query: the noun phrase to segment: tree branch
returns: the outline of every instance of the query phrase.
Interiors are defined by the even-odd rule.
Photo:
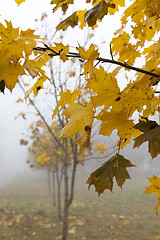
[[[121,66],[127,69],[134,70],[132,71],[140,72],[147,75],[154,77],[159,78],[160,81],[160,75],[143,69],[131,66],[126,63],[119,62],[114,60],[98,57],[96,60],[100,61],[99,62],[115,64],[116,65]],[[77,53],[71,52],[65,55],[69,58],[71,57],[74,58],[78,58],[82,60],[84,60],[80,55],[79,53]],[[35,47],[35,48],[32,49],[34,50],[41,51],[45,52],[43,51],[49,51],[50,49],[42,47],[43,48],[39,47]],[[54,52],[54,54],[52,50],[52,53],[49,53],[49,56],[53,57],[58,56],[60,56],[60,52]]]
[[[46,126],[48,130],[53,137],[54,139],[64,152],[65,152],[65,150],[63,146],[55,135],[51,129],[42,115],[39,110],[34,103],[30,97],[28,97],[28,98],[30,102],[37,112],[42,120]],[[25,91],[20,82],[19,83],[19,84],[23,92],[25,93]]]

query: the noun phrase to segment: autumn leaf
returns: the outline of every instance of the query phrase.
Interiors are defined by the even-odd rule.
[[[139,123],[138,123],[133,127],[136,129],[138,129],[145,134],[146,133],[158,126],[157,122],[156,121],[152,121],[150,120],[149,122],[148,118],[146,121],[142,120],[144,121],[140,120]]]
[[[57,25],[56,29],[58,30],[62,29],[64,32],[70,25],[73,29],[77,24],[78,26],[78,17],[75,11],[73,14],[61,22],[59,22],[61,23]]]
[[[25,99],[29,98],[28,97],[32,92],[32,90],[35,97],[38,93],[39,91],[39,90],[43,89],[43,83],[47,80],[49,80],[47,76],[43,75],[44,76],[41,76],[31,88],[27,91],[26,91],[25,95]]]
[[[48,157],[46,153],[47,152],[43,152],[37,157],[36,161],[41,165],[42,165],[49,161],[50,159],[49,155]]]
[[[87,11],[87,9],[83,10],[76,11],[76,13],[78,17],[78,22],[80,23],[79,28],[83,29],[84,26],[85,28],[86,24],[86,23],[84,19],[84,16]]]
[[[25,74],[25,70],[28,70],[31,74],[32,77],[34,71],[34,78],[35,76],[35,69],[37,70],[37,74],[38,76],[39,72],[44,72],[40,69],[46,62],[42,61],[39,69],[35,67],[35,63],[34,60],[28,60],[31,53],[31,51],[36,44],[39,37],[35,35],[34,36],[33,30],[20,31],[19,27],[18,29],[13,27],[11,22],[5,21],[6,26],[0,23],[0,34],[1,38],[0,45],[0,71],[1,75],[0,77],[0,81],[4,80],[5,82],[5,86],[11,91],[19,81],[18,77]],[[25,57],[23,56],[27,56],[26,60],[22,65],[22,59]],[[33,61],[34,63],[34,64],[33,64],[29,66],[29,63]],[[35,58],[36,62],[37,64],[37,58],[36,60]],[[49,56],[47,56],[48,58],[49,60]],[[39,60],[38,65],[40,62]]]
[[[157,197],[158,202],[154,209],[157,215],[160,207],[160,178],[159,178],[154,175],[152,176],[154,177],[148,178],[151,184],[151,185],[146,187],[146,192],[145,190],[144,194],[148,194],[157,193],[156,199]]]
[[[112,111],[108,112],[106,111],[102,111],[96,118],[102,121],[101,125],[100,134],[109,136],[115,128],[116,129],[118,130],[118,135],[121,139],[125,139],[130,133],[134,125],[133,120],[128,120],[127,113],[123,111],[121,111],[118,113]]]
[[[59,112],[64,108],[66,104],[69,104],[77,100],[78,100],[78,96],[81,94],[81,90],[79,89],[75,89],[73,93],[71,93],[71,91],[67,89],[66,88],[66,92],[62,93],[59,94],[60,100],[59,99],[58,104],[55,109],[53,113],[52,118],[54,118],[57,113],[57,112],[59,108]]]
[[[20,139],[20,144],[23,145],[27,145],[28,143],[29,142],[23,139]]]
[[[59,8],[61,7],[64,14],[67,10],[69,5],[72,4],[73,4],[73,0],[52,0],[51,3],[51,4],[55,4],[57,5],[53,8],[53,12],[54,12]]]
[[[0,27],[1,43],[0,45],[2,50],[7,48],[11,58],[14,63],[16,63],[18,62],[20,58],[24,57],[23,52],[28,55],[32,54],[31,53],[31,51],[36,44],[38,39],[39,39],[39,36],[34,34],[34,30],[29,29],[25,31],[21,30],[18,28],[14,28],[11,22],[5,21],[6,27],[2,24],[0,22]]]
[[[20,98],[18,99],[17,99],[16,103],[22,103],[23,101],[24,100]]]
[[[83,99],[82,100],[81,102],[76,102],[70,103],[68,108],[64,111],[63,116],[64,114],[66,118],[70,118],[70,119],[66,126],[62,129],[60,137],[63,138],[71,138],[77,133],[81,130],[83,130],[85,126],[89,126],[91,129],[94,117],[94,114],[92,102],[89,102],[89,103]]]
[[[140,129],[140,130],[145,133],[141,135],[134,139],[135,142],[133,148],[137,147],[137,148],[142,144],[147,141],[148,141],[148,149],[152,157],[153,158],[157,157],[158,154],[160,154],[160,126],[154,121],[148,121],[144,122],[140,121],[136,126],[135,124],[135,128]]]
[[[101,20],[102,20],[104,16],[108,14],[108,8],[115,8],[115,4],[113,3],[108,2],[110,1],[104,0],[100,2],[91,9],[86,12],[84,16],[85,22],[87,22],[89,26],[93,27],[96,23],[98,19]]]
[[[80,151],[82,151],[87,148],[91,149],[90,148],[90,143],[91,131],[91,127],[87,125],[87,127],[86,125],[82,133],[79,137],[80,138],[76,139],[76,144],[79,144],[80,146]]]
[[[15,0],[15,1],[18,5],[18,6],[23,2],[25,2],[25,0]]]
[[[18,76],[21,75],[25,74],[24,68],[19,62],[15,62],[11,61],[10,51],[9,51],[8,47],[2,45],[2,49],[0,43],[0,70],[1,76],[0,74],[0,79],[2,86],[2,91],[3,89],[3,85],[4,85],[3,81],[5,82],[5,86],[11,91],[15,86],[18,81]]]
[[[4,95],[5,86],[5,82],[6,81],[2,80],[0,82],[0,93],[1,91]]]
[[[61,43],[54,43],[55,46],[50,47],[50,49],[54,50],[56,52],[60,53],[60,58],[64,63],[67,59],[68,61],[67,53],[69,53],[69,45],[64,45]]]
[[[117,154],[114,156],[95,171],[92,173],[91,174],[86,183],[90,184],[89,185],[89,190],[90,188],[90,186],[93,185],[95,186],[95,191],[98,192],[99,195],[104,192],[105,189],[110,189],[108,190],[112,191],[113,185],[113,179],[115,176],[116,180],[116,182],[121,189],[126,179],[130,179],[130,176],[126,168],[130,167],[134,167],[134,166],[129,160],[125,159],[122,155]]]
[[[99,143],[95,142],[94,144],[97,148],[99,154],[103,154],[109,150],[106,148],[104,143]]]
[[[3,44],[6,43],[4,44],[9,43],[7,44],[11,43],[10,44],[14,42],[17,38],[19,35],[19,28],[14,28],[12,25],[11,21],[9,22],[10,21],[5,21],[6,27],[1,23],[0,24],[0,30],[1,40]],[[12,45],[11,48],[12,50]]]
[[[98,58],[99,54],[97,50],[96,50],[94,45],[92,43],[87,51],[85,51],[83,47],[79,46],[79,48],[77,49],[80,55],[83,59],[87,60],[84,64],[84,70],[83,74],[86,75],[88,71],[92,76],[93,74],[93,62]]]
[[[85,25],[86,27],[86,24],[84,20],[84,16],[87,11],[86,9],[84,10],[80,10],[75,12],[71,15],[58,24],[56,28],[57,30],[61,30],[65,31],[69,26],[73,28],[78,25],[79,22],[80,24],[79,26],[82,30]]]
[[[4,80],[5,82],[5,86],[11,91],[12,91],[16,84],[19,82],[18,77],[19,75],[23,75],[25,74],[24,67],[19,63],[16,64],[16,65],[13,63],[8,63],[8,66],[5,67],[8,67],[8,70],[4,69],[4,71],[3,71],[1,76]]]
[[[77,74],[73,71],[71,71],[69,72],[66,73],[70,76],[68,77],[73,77]]]
[[[25,68],[32,77],[34,78],[38,76],[46,76],[46,79],[48,79],[48,78],[45,73],[45,71],[41,69],[43,65],[44,66],[47,63],[50,58],[48,54],[46,53],[45,53],[38,56],[34,59],[35,60],[29,59],[27,56],[24,63]]]
[[[75,234],[76,230],[76,228],[74,226],[73,228],[68,230],[68,233],[71,234]]]
[[[93,75],[88,79],[87,80],[87,87],[93,90],[93,93],[95,93],[93,97],[93,101],[96,107],[104,105],[104,109],[107,110],[116,100],[120,95],[120,91],[119,87],[117,83],[117,79],[115,77],[113,73],[107,73],[101,65],[99,69],[94,69],[94,75]]]

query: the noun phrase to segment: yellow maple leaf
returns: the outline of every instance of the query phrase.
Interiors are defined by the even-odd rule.
[[[46,155],[45,151],[44,153],[43,153],[37,157],[36,161],[41,165],[42,165],[50,160],[50,157]]]
[[[50,47],[51,49],[58,53],[60,53],[60,58],[64,63],[67,59],[68,61],[67,53],[69,53],[69,45],[66,45],[66,46],[61,43],[55,43],[55,46],[54,47]]]
[[[134,45],[130,43],[129,44],[130,36],[128,33],[124,32],[123,32],[117,37],[113,38],[111,42],[112,48],[113,53],[120,55],[119,56],[118,60],[121,61],[125,61],[127,63],[131,65],[134,63],[136,58],[141,56],[140,52],[139,51],[135,51],[135,45]]]
[[[129,84],[127,86],[120,94],[120,97],[118,101],[118,99],[113,103],[112,108],[113,111],[118,112],[122,110],[127,112],[129,117],[131,117],[136,110],[140,112],[144,110],[144,106],[146,106],[147,109],[152,111],[154,113],[157,108],[157,107],[159,100],[158,98],[154,97],[154,90],[148,86],[147,85],[145,80],[147,80],[146,77],[143,81],[142,79]]]
[[[18,6],[23,2],[25,2],[25,0],[15,0],[15,1],[18,5]]]
[[[5,21],[6,27],[1,23],[0,24],[0,29],[1,41],[6,44],[10,44],[16,40],[19,34],[19,28],[13,28],[11,21],[9,23],[6,19]]]
[[[88,82],[87,87],[88,87],[94,91],[97,95],[95,96],[93,96],[93,101],[96,107],[100,106],[105,105],[104,109],[107,110],[112,104],[120,95],[120,91],[116,78],[115,78],[113,73],[107,73],[102,66],[98,69],[94,69],[94,75],[92,75],[92,77],[88,79]]]
[[[68,17],[57,25],[56,29],[58,30],[62,30],[65,31],[70,25],[73,29],[77,24],[78,26],[78,17],[76,12],[75,12],[70,16]]]
[[[0,22],[0,28],[1,42],[0,46],[1,50],[0,49],[1,53],[3,51],[5,52],[7,48],[7,52],[8,50],[7,57],[9,54],[9,59],[10,61],[15,63],[16,64],[19,60],[19,59],[23,57],[22,51],[23,53],[24,49],[25,41],[23,44],[23,49],[20,45],[20,39],[19,32],[19,28],[13,28],[11,21],[10,22],[6,21],[5,20],[6,27],[2,24]]]
[[[84,16],[87,11],[87,9],[83,10],[80,10],[76,12],[76,13],[78,17],[78,22],[80,22],[80,26],[79,26],[82,30],[85,25],[86,27],[86,24],[84,20]]]
[[[126,136],[130,134],[131,129],[133,128],[134,124],[132,120],[128,120],[126,112],[124,112],[122,111],[118,113],[114,112],[108,112],[102,111],[97,117],[98,120],[99,118],[102,122],[101,125],[100,134],[109,136],[115,128],[116,129],[118,130],[118,136],[123,139],[125,139]]]
[[[103,143],[99,143],[95,142],[94,144],[97,148],[99,154],[105,154],[103,153],[108,151],[108,150],[105,146],[105,144]]]
[[[31,58],[30,60],[27,56],[25,61],[24,64],[24,65],[29,74],[34,78],[34,77],[39,76],[46,73],[45,72],[45,71],[40,68],[45,65],[50,58],[47,53],[45,53],[41,55],[36,57],[33,61]]]
[[[53,8],[53,12],[54,12],[59,8],[61,7],[64,14],[68,8],[69,5],[72,4],[73,4],[73,0],[52,0],[51,3],[51,4],[55,4],[57,5]]]
[[[77,100],[78,100],[78,96],[81,94],[81,90],[79,89],[75,89],[75,90],[72,94],[70,90],[66,89],[66,92],[59,94],[60,100],[59,99],[58,104],[55,109],[53,113],[52,118],[54,118],[59,108],[59,112],[63,109],[66,104],[69,104]]]
[[[94,45],[92,43],[87,51],[85,51],[83,47],[79,46],[78,51],[80,55],[83,59],[87,60],[84,64],[84,74],[86,75],[88,71],[91,75],[93,71],[93,62],[97,59],[99,55],[98,50],[96,50]]]
[[[19,81],[18,76],[21,75],[26,74],[24,70],[26,65],[25,65],[27,60],[26,60],[23,65],[21,59],[25,57],[26,55],[28,60],[30,53],[31,55],[31,49],[36,45],[36,41],[38,38],[38,36],[34,35],[32,30],[22,31],[18,28],[13,27],[11,22],[5,21],[6,26],[0,23],[0,33],[1,37],[0,48],[0,73],[1,71],[0,81],[4,80],[5,82],[5,86],[12,91],[12,90]],[[32,66],[33,70],[34,68],[34,63]],[[35,63],[36,65],[37,61],[36,59]],[[40,65],[42,66],[44,63]],[[41,72],[41,70],[38,71]]]
[[[17,99],[16,103],[20,103],[23,102],[23,99],[19,98],[20,99]]]
[[[66,126],[62,129],[60,137],[63,138],[71,138],[77,133],[85,128],[85,126],[90,126],[91,129],[94,117],[94,114],[92,102],[89,102],[89,103],[83,99],[81,100],[83,101],[69,104],[69,106],[65,111],[63,114],[68,118],[70,118],[70,120]]]
[[[160,178],[156,177],[158,176],[153,175],[153,176],[154,177],[148,178],[151,184],[151,185],[146,187],[146,192],[145,190],[144,194],[148,194],[157,193],[156,199],[157,197],[158,202],[154,209],[157,215],[158,213],[158,211],[160,207]]]
[[[32,92],[33,91],[34,96],[36,96],[41,88],[42,90],[43,88],[43,84],[46,80],[50,80],[49,79],[47,76],[43,75],[36,81],[36,82],[25,94],[25,99],[27,99],[27,98]]]
[[[0,71],[1,75],[0,76],[0,80],[4,80],[5,81],[5,85],[11,92],[14,87],[15,87],[16,83],[18,83],[18,76],[21,75],[25,74],[24,67],[19,63],[14,63],[10,62],[9,54],[8,52],[5,56],[5,51],[1,51],[3,52],[0,52]]]
[[[118,7],[119,4],[122,8],[123,7],[125,6],[125,0],[113,0],[114,5],[115,3],[115,8],[108,8],[109,15],[110,13],[111,15],[115,13],[115,12],[119,10]]]

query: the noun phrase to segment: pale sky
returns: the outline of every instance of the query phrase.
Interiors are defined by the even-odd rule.
[[[27,0],[18,7],[18,6],[14,0],[0,0],[0,12],[1,18],[8,19],[6,20],[11,20],[15,27],[22,27],[23,29],[27,29],[32,26],[33,28],[34,26],[34,21],[36,18],[40,18],[42,13],[45,12],[51,11],[51,9],[50,0]]]

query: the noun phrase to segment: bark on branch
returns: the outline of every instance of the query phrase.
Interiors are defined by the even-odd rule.
[[[118,62],[119,61],[98,57],[97,59],[99,62],[115,64],[116,65],[121,66],[127,69],[134,70],[132,71],[140,72],[147,75],[154,77],[159,78],[160,81],[160,75],[143,69],[131,66],[126,63]],[[33,48],[33,50],[45,52],[46,51],[51,52],[47,54],[52,57],[59,56],[60,56],[61,51],[57,52],[54,51],[48,47],[37,47]],[[69,53],[65,55],[69,58],[71,57],[73,58],[77,58],[83,60],[84,60],[80,55],[80,54],[72,52]]]

